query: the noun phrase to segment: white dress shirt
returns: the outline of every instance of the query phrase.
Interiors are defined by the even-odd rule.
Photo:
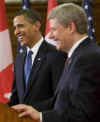
[[[41,45],[42,44],[44,39],[43,40],[43,36],[31,49],[28,47],[27,48],[27,55],[30,50],[33,52],[32,57],[32,65],[33,63],[35,58]]]
[[[68,58],[70,58],[75,50],[80,44],[81,43],[89,36],[86,36],[84,37],[75,43],[69,51],[68,54]]]

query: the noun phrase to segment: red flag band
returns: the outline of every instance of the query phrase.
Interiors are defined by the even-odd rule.
[[[12,52],[10,40],[7,21],[6,14],[5,6],[4,1],[5,0],[0,0],[0,102],[6,103],[7,102],[9,97],[10,97],[11,93],[10,91],[11,91],[12,82],[13,78],[13,73],[12,62],[13,64],[12,56]]]
[[[48,38],[48,36],[50,29],[49,25],[49,21],[47,19],[46,24],[46,28],[45,32],[46,38],[45,39],[50,43],[54,45],[56,45],[56,42],[55,41]],[[57,6],[57,4],[56,0],[48,0],[48,6],[47,17],[48,15],[48,14],[53,8]]]

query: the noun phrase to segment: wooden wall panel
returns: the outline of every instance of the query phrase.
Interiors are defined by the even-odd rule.
[[[8,21],[8,25],[10,33],[12,43],[13,55],[15,59],[16,53],[17,41],[14,35],[13,30],[13,25],[12,20],[13,22],[13,17],[14,17],[16,13],[21,7],[20,2],[19,4],[17,3],[18,4],[12,3],[14,4],[9,3],[11,4],[6,4],[7,13]],[[97,43],[100,45],[100,0],[94,0],[93,3],[93,11],[94,19],[94,23],[96,34]],[[33,8],[40,12],[41,15],[43,20],[43,25],[41,29],[43,33],[44,31],[46,19],[47,7],[47,3],[43,3],[45,2],[41,3],[37,2],[38,3],[32,3],[31,6]]]

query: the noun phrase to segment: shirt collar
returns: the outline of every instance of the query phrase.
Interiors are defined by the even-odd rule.
[[[69,59],[70,58],[75,50],[80,44],[81,43],[89,36],[86,36],[84,37],[75,43],[69,51],[68,54]]]
[[[31,52],[37,53],[39,49],[39,48],[41,45],[44,39],[43,38],[42,36],[41,39],[30,49],[31,48],[27,47],[27,53],[31,50],[33,51]]]

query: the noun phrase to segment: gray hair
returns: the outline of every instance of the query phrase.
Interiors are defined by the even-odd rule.
[[[87,33],[88,31],[88,24],[86,16],[84,10],[79,6],[73,3],[64,3],[66,4],[62,4],[58,6],[51,10],[48,16],[48,18],[49,20],[55,18],[56,18],[58,22],[64,26],[67,26],[70,22],[74,22],[76,26],[77,32],[79,32],[81,34]]]

